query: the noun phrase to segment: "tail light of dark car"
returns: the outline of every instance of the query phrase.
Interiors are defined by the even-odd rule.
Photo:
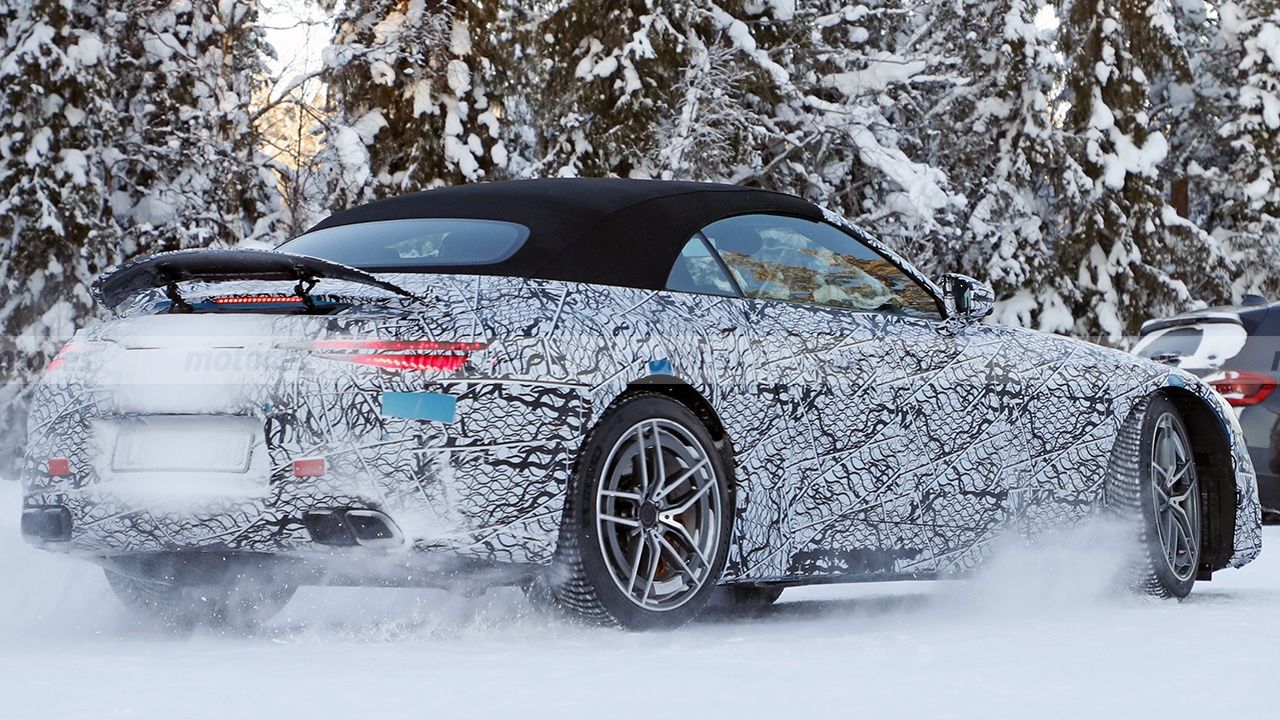
[[[1260,404],[1270,395],[1277,385],[1277,380],[1271,376],[1259,373],[1232,371],[1227,371],[1206,378],[1205,380],[1226,399],[1229,404],[1236,407],[1253,406]]]
[[[488,343],[408,340],[338,339],[329,339],[289,346],[295,349],[306,349],[327,360],[341,361],[393,370],[424,371],[454,371],[460,369],[467,361],[470,353],[488,348]]]

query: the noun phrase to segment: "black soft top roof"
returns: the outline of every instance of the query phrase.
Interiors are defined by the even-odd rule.
[[[767,212],[820,220],[823,214],[814,204],[794,196],[752,188],[720,184],[647,180],[563,178],[496,182],[447,187],[381,200],[334,214],[308,231],[374,221],[421,218],[464,218],[497,220],[518,223],[531,229],[529,239],[510,258],[490,265],[432,266],[431,272],[498,275],[571,281],[661,290],[680,250],[694,232],[721,218],[748,213]]]

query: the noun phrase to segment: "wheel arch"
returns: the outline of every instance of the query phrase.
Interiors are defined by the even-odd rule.
[[[678,377],[671,375],[660,374],[646,376],[631,382],[610,404],[616,404],[634,395],[649,393],[661,394],[685,406],[697,416],[711,436],[722,456],[728,476],[727,480],[730,492],[735,497],[738,491],[737,461],[731,437],[712,403],[695,387]]]
[[[727,569],[736,532],[735,477],[733,458],[724,426],[711,404],[697,389],[676,377],[667,375],[653,375],[627,384],[610,397],[605,393],[599,394],[584,431],[584,440],[575,460],[567,491],[551,572],[544,575],[533,587],[535,594],[545,593],[550,600],[589,619],[629,627],[634,626],[635,618],[624,621],[610,603],[600,599],[586,573],[591,561],[583,549],[579,523],[583,506],[591,500],[579,496],[583,472],[605,456],[605,449],[593,441],[593,436],[601,431],[608,419],[632,399],[667,400],[694,414],[694,419],[679,419],[679,424],[695,429],[700,422],[714,444],[710,454],[721,453],[727,477],[723,478],[730,495],[721,506],[724,516],[723,535],[709,576],[697,593],[710,592]]]
[[[1174,404],[1188,432],[1201,486],[1204,530],[1202,534],[1201,569],[1214,570],[1225,568],[1233,554],[1236,517],[1236,480],[1233,467],[1230,430],[1207,400],[1184,388],[1166,387],[1152,394],[1165,398]]]
[[[615,403],[632,395],[644,393],[657,393],[665,395],[687,407],[698,416],[716,443],[728,443],[729,437],[723,423],[711,403],[694,387],[678,377],[667,375],[651,375],[631,382],[614,401]]]

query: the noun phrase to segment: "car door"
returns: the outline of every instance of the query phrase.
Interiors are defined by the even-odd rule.
[[[718,221],[701,231],[733,274],[746,297],[759,357],[751,395],[767,412],[760,444],[737,448],[741,466],[771,499],[780,544],[748,556],[748,573],[753,577],[891,574],[932,570],[933,543],[925,495],[932,465],[915,431],[928,404],[938,399],[922,392],[930,376],[906,345],[928,341],[930,363],[945,362],[956,346],[942,335],[939,299],[890,260],[830,223],[777,215],[745,215]]]
[[[724,425],[732,442],[736,463],[734,538],[726,567],[726,578],[752,576],[749,568],[758,568],[777,556],[784,543],[784,533],[778,522],[780,507],[772,474],[760,471],[778,456],[772,412],[758,399],[759,369],[763,358],[754,324],[752,302],[744,299],[736,282],[702,235],[696,233],[688,241],[672,267],[665,289],[686,295],[689,314],[698,316],[702,335],[685,338],[683,344],[706,356],[703,364],[715,381],[707,384],[706,397]]]
[[[952,321],[941,323],[903,322],[898,339],[911,393],[904,403],[904,428],[913,442],[912,473],[918,507],[914,511],[924,537],[916,539],[927,551],[905,568],[913,571],[944,572],[965,570],[979,564],[1000,532],[1011,525],[1033,464],[1029,452],[1030,410],[1026,383],[1041,363],[1035,353],[1017,340],[1017,329]]]

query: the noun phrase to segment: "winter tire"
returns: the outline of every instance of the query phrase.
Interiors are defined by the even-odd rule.
[[[701,421],[685,406],[657,393],[631,396],[612,406],[588,438],[568,490],[559,545],[547,585],[556,604],[592,621],[634,629],[673,627],[689,621],[705,606],[724,570],[732,522],[732,506],[724,459]]]
[[[1139,542],[1131,570],[1132,584],[1141,592],[1160,597],[1181,599],[1189,594],[1196,579],[1200,564],[1202,528],[1200,486],[1189,436],[1176,407],[1165,397],[1157,395],[1144,400],[1125,422],[1119,434],[1106,487],[1108,507],[1127,518],[1136,518],[1139,523]]]

